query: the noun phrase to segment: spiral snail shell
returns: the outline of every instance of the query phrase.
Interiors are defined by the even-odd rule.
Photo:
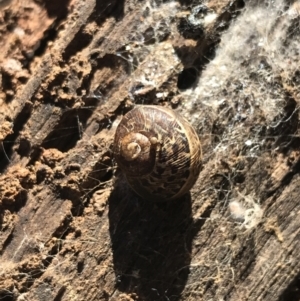
[[[193,128],[182,116],[170,109],[164,107],[149,105],[139,105],[124,115],[116,130],[113,149],[115,159],[119,167],[125,174],[128,182],[131,187],[136,193],[144,198],[154,200],[168,200],[177,198],[187,193],[197,180],[200,171],[202,155],[201,150],[201,145],[198,136]]]

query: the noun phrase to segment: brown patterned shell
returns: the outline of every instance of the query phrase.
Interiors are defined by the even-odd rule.
[[[147,105],[141,105],[134,108],[125,115],[118,126],[115,135],[113,152],[118,165],[125,174],[129,184],[135,192],[146,199],[157,200],[166,200],[178,198],[188,192],[197,180],[200,171],[202,154],[201,153],[201,145],[197,134],[190,124],[181,116],[170,109],[158,106]]]

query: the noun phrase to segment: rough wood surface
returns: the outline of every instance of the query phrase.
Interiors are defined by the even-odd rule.
[[[0,143],[0,300],[19,300],[146,300],[240,300],[299,301],[300,253],[299,231],[300,227],[300,180],[299,91],[300,7],[299,1],[196,1],[192,0],[164,1],[160,0],[56,1],[11,0],[0,2]],[[169,106],[189,119],[198,132],[203,145],[204,160],[200,177],[190,194],[174,202],[154,204],[141,199],[130,190],[122,174],[117,170],[111,152],[114,131],[123,114],[132,108],[136,104],[152,104]]]

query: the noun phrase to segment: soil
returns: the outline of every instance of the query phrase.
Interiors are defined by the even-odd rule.
[[[112,0],[106,1],[82,0],[1,0],[0,8],[0,299],[5,301],[42,300],[64,301],[75,300],[143,300],[147,301],[164,300],[236,300],[300,301],[300,246],[299,235],[300,191],[299,86],[300,6],[297,1],[220,1],[210,0],[204,3],[192,0],[165,1],[161,0]],[[189,120],[199,135],[202,144],[203,158],[202,169],[198,181],[188,194],[177,200],[159,203],[146,201],[131,190],[122,172],[117,168],[111,151],[115,130],[123,115],[136,104],[152,104],[171,107]]]

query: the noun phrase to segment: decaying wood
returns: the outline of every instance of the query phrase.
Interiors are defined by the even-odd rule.
[[[1,53],[0,130],[0,230],[0,300],[270,300],[299,300],[299,268],[300,264],[299,239],[300,213],[299,144],[299,16],[300,6],[297,1],[208,1],[202,4],[195,1],[149,1],[125,0],[49,1],[14,0],[3,2],[0,13]],[[138,197],[130,190],[123,175],[117,170],[111,152],[114,131],[121,117],[137,103],[170,106],[188,118],[199,133],[203,146],[204,159],[201,174],[190,194],[174,202],[153,204]]]

